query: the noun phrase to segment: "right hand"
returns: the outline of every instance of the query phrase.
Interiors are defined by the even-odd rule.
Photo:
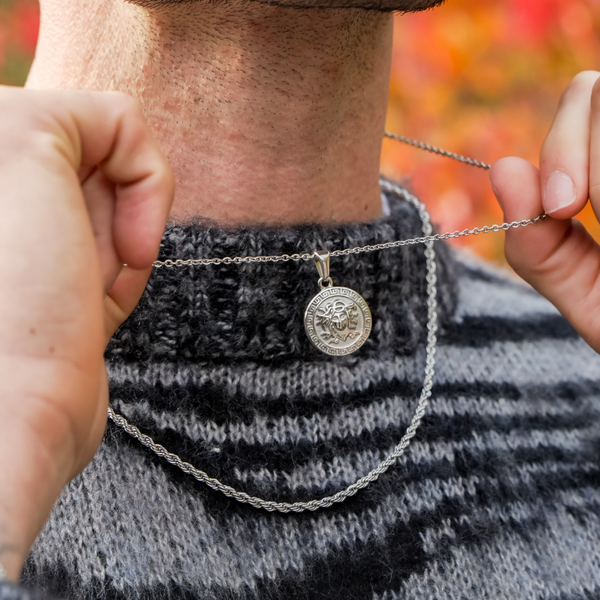
[[[507,230],[505,248],[507,260],[514,270],[555,305],[593,349],[600,353],[600,247],[582,225],[573,218],[585,205],[589,197],[596,216],[600,216],[600,72],[587,71],[576,76],[563,94],[554,120],[541,150],[539,169],[521,158],[502,158],[491,167],[490,179],[507,221],[513,221],[535,217],[544,212],[549,214],[544,221],[531,227]]]
[[[37,91],[0,87],[0,560],[11,578],[16,578],[31,544],[38,534],[63,486],[91,460],[102,438],[106,423],[108,387],[103,355],[108,339],[138,302],[157,254],[173,195],[173,179],[169,167],[134,101],[123,94],[65,91]]]

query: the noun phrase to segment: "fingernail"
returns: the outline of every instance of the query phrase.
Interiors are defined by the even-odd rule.
[[[574,184],[570,177],[565,173],[561,171],[555,171],[547,179],[544,192],[543,203],[545,211],[549,214],[571,205],[576,200],[577,194]]]

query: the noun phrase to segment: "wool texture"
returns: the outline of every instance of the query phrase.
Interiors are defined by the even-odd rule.
[[[112,423],[94,461],[65,489],[23,568],[22,589],[0,584],[0,600],[47,598],[108,600],[158,600],[461,599],[477,598],[570,600],[600,598],[600,359],[545,299],[512,278],[436,243],[440,328],[432,399],[423,422],[405,455],[380,479],[343,503],[319,511],[285,515],[254,509],[213,491],[150,452]],[[330,358],[313,347],[304,332],[303,312],[317,289],[317,271],[312,263],[275,263],[155,269],[139,306],[112,339],[106,353],[113,408],[170,451],[238,490],[274,500],[292,502],[331,495],[371,471],[399,442],[414,413],[423,382],[427,317],[424,249],[422,245],[331,259],[333,283],[357,290],[370,305],[373,316],[372,336],[356,354]],[[390,193],[391,215],[367,224],[226,230],[207,222],[168,226],[160,253],[161,259],[291,253],[366,245],[421,235],[421,223],[413,206]]]

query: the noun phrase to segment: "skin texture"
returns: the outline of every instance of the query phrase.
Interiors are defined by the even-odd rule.
[[[177,222],[199,216],[234,225],[238,223],[284,223],[367,220],[381,215],[378,181],[380,150],[386,115],[392,39],[392,15],[360,9],[298,9],[264,5],[254,2],[186,3],[151,9],[118,0],[42,0],[41,38],[27,87],[40,89],[69,88],[125,91],[138,101],[173,168],[178,185],[172,215]]]
[[[109,391],[102,353],[112,333],[132,311],[146,284],[151,265],[156,256],[172,198],[173,184],[171,171],[134,102],[127,95],[71,92],[36,92],[0,87],[0,176],[4,183],[0,192],[0,274],[3,284],[0,294],[0,313],[10,317],[0,320],[0,560],[11,578],[16,579],[29,549],[42,526],[63,486],[92,459],[104,433]]]

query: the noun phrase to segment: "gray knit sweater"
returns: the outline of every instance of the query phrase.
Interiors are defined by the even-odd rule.
[[[268,513],[223,497],[157,457],[111,423],[95,460],[63,492],[25,567],[21,589],[0,584],[0,600],[34,597],[97,600],[158,599],[250,600],[255,599],[530,599],[567,600],[600,598],[600,360],[547,302],[523,285],[480,264],[458,257],[442,244],[437,244],[440,334],[433,396],[428,412],[405,456],[375,483],[342,504],[312,513],[284,515]],[[303,330],[303,311],[317,290],[315,265],[288,263],[155,270],[138,308],[112,341],[106,353],[113,407],[170,451],[239,490],[270,499],[294,501],[329,495],[370,471],[400,439],[413,414],[423,379],[426,314],[423,246],[331,259],[334,282],[359,291],[373,312],[372,336],[354,356],[328,357],[312,347]],[[161,252],[162,258],[211,257],[334,249],[421,235],[419,216],[405,201],[391,198],[392,216],[368,224],[231,231],[206,224],[168,227]]]

